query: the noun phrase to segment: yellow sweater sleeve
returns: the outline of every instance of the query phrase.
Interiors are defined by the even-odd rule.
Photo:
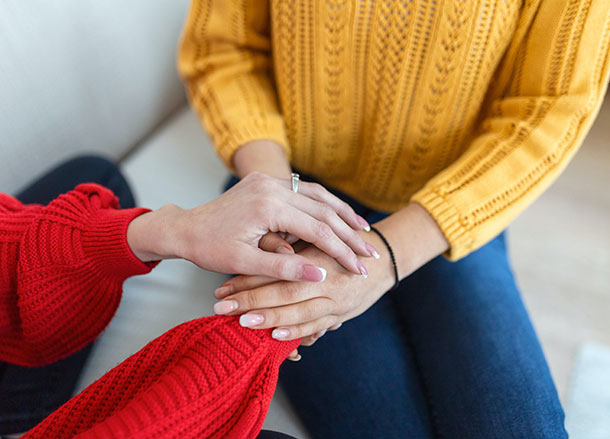
[[[273,84],[271,72],[272,68],[268,0],[193,0],[181,41],[178,58],[178,68],[186,84],[190,102],[210,135],[218,154],[231,169],[233,153],[241,146],[250,141],[264,139],[272,140],[282,145],[289,157],[288,143]]]
[[[476,134],[471,138],[468,149],[460,158],[429,181],[412,199],[426,208],[436,220],[450,243],[449,258],[455,261],[481,246],[498,234],[548,187],[566,166],[582,142],[600,108],[609,78],[610,4],[608,0],[560,0],[533,2],[524,10],[513,41],[506,53],[498,73],[497,80],[488,93],[486,109]]]

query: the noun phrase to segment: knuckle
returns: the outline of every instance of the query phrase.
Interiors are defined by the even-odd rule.
[[[299,296],[299,285],[293,282],[285,282],[280,284],[280,291],[283,298],[286,303],[293,303],[298,300]]]
[[[321,203],[320,208],[320,212],[321,218],[322,218],[328,222],[334,218],[336,214],[336,212],[330,206]]]
[[[283,325],[286,320],[285,311],[281,311],[278,309],[272,308],[267,311],[265,317],[265,323],[271,326],[279,326]]]
[[[319,223],[318,224],[316,234],[319,239],[326,240],[330,239],[333,235],[333,233],[332,229],[328,224],[321,222]]]
[[[280,279],[284,279],[289,277],[289,268],[287,262],[284,258],[277,257],[272,261],[270,269],[272,276]]]
[[[312,191],[317,194],[320,195],[324,195],[328,192],[321,184],[317,183],[311,183]]]
[[[253,291],[249,291],[242,295],[240,302],[242,302],[245,308],[248,309],[258,309],[260,301],[257,294]]]

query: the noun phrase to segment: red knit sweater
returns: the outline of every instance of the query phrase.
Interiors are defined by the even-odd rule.
[[[130,276],[149,272],[153,264],[144,264],[133,254],[126,241],[127,226],[133,218],[147,211],[142,208],[119,210],[118,201],[111,191],[95,184],[83,184],[67,194],[62,195],[45,207],[38,205],[24,205],[8,195],[0,194],[0,360],[20,365],[35,366],[46,364],[59,360],[94,340],[108,324],[119,305],[123,282]]]
[[[57,410],[24,437],[29,438],[239,438],[252,439],[258,436],[276,386],[279,365],[301,341],[279,342],[271,337],[270,330],[258,331],[242,328],[235,317],[208,317],[185,323],[169,331],[117,366]],[[154,264],[144,264],[133,255],[126,241],[126,230],[130,221],[146,209],[118,210],[118,202],[111,192],[97,185],[85,184],[56,199],[46,207],[36,205],[24,206],[12,197],[0,193],[0,360],[23,365],[40,365],[58,360],[92,341],[107,325],[119,304],[123,281],[129,276],[148,272]]]

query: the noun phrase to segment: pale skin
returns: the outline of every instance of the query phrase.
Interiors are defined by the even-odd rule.
[[[175,205],[166,205],[157,210],[139,216],[130,223],[127,230],[127,241],[134,254],[144,262],[178,258],[189,260],[203,269],[226,273],[241,273],[291,281],[320,283],[326,276],[325,269],[303,255],[296,254],[288,242],[302,239],[312,243],[334,258],[348,271],[359,275],[367,270],[361,258],[370,258],[378,252],[356,232],[369,227],[368,223],[354,212],[351,207],[318,185],[302,182],[298,193],[292,192],[289,179],[276,178],[253,171],[232,188],[213,201],[191,209],[183,209]],[[299,357],[295,351],[288,358]]]
[[[329,329],[335,329],[344,322],[361,314],[376,302],[396,281],[388,249],[375,233],[360,231],[360,235],[378,251],[379,258],[367,260],[368,276],[358,276],[347,271],[321,250],[310,246],[298,252],[327,270],[327,276],[324,282],[315,284],[300,282],[285,282],[265,277],[239,276],[228,281],[215,292],[216,297],[223,300],[215,305],[217,314],[241,315],[240,322],[245,326],[257,329],[274,328],[273,337],[282,340],[303,339],[302,345],[311,345]],[[415,203],[410,204],[374,225],[392,245],[400,278],[406,277],[432,259],[448,250],[449,244],[435,221],[422,206]],[[281,146],[271,141],[263,140],[249,143],[238,149],[234,157],[234,166],[239,176],[243,177],[254,171],[266,172],[272,175],[285,178],[290,175],[291,169]],[[231,312],[221,312],[230,308]]]

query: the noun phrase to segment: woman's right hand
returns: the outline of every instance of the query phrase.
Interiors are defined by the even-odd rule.
[[[342,201],[317,184],[300,182],[298,193],[292,192],[289,180],[279,179],[255,172],[250,174],[228,191],[213,201],[192,209],[186,210],[174,205],[168,205],[135,218],[128,227],[127,236],[128,242],[135,255],[144,261],[174,258],[186,259],[205,269],[218,272],[269,276],[277,279],[292,280],[322,281],[326,276],[325,270],[312,264],[306,257],[288,251],[281,253],[264,251],[259,246],[261,239],[270,232],[282,232],[311,243],[333,258],[350,272],[361,275],[366,270],[356,256],[371,257],[376,251],[355,232],[368,229],[368,223],[354,212],[348,204]]]

